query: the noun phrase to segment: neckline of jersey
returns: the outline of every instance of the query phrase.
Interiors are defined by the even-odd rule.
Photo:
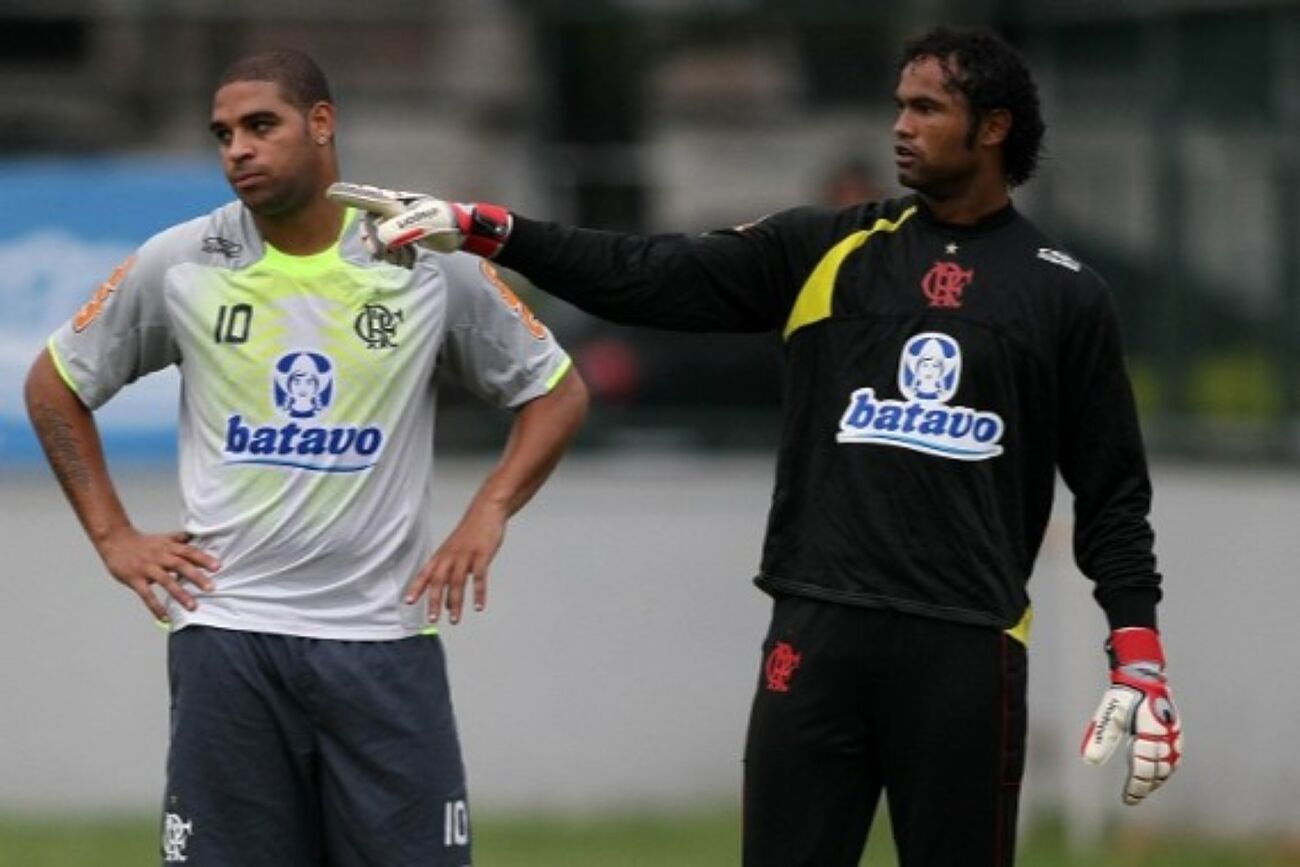
[[[261,263],[280,270],[297,273],[316,273],[334,266],[341,262],[340,249],[343,237],[347,234],[358,215],[357,210],[348,206],[337,238],[332,245],[316,253],[301,255],[290,254],[277,248],[264,238],[262,239],[263,253]]]
[[[924,201],[918,196],[913,196],[918,216],[924,224],[951,235],[960,236],[968,236],[984,234],[1006,225],[1016,218],[1018,213],[1010,200],[1002,207],[982,217],[973,224],[958,224],[946,222],[937,218]]]

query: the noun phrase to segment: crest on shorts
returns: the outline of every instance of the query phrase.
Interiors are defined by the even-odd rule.
[[[162,847],[165,863],[182,863],[188,860],[186,852],[188,841],[193,832],[193,820],[186,820],[176,813],[167,812],[164,817],[162,833]]]
[[[783,641],[778,641],[769,652],[765,661],[764,670],[767,691],[784,693],[790,691],[790,681],[795,671],[800,665],[802,654],[796,651],[790,643]]]

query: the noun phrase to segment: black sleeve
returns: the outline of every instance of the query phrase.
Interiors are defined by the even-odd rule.
[[[833,231],[835,212],[802,208],[783,212],[747,227],[695,236],[675,235],[641,236],[576,228],[515,216],[510,240],[497,257],[498,262],[527,276],[537,287],[594,315],[618,323],[679,331],[762,332],[782,327],[802,283],[815,263],[815,251],[829,245],[820,237]]]
[[[1081,571],[1096,583],[1094,595],[1106,613],[1111,628],[1156,625],[1155,608],[1162,594],[1153,551],[1154,534],[1148,520],[1151,501],[1151,487],[1135,403],[1124,363],[1118,320],[1105,287],[1095,287],[1067,332],[1061,356],[1061,405],[1059,463],[1063,478],[1075,496],[1074,554]]]

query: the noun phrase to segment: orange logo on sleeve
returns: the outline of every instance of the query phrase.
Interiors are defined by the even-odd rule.
[[[135,255],[131,255],[114,269],[106,281],[99,286],[89,301],[77,312],[72,321],[73,330],[79,333],[91,324],[98,316],[109,298],[116,289],[135,262]]]
[[[498,291],[505,306],[518,315],[530,334],[538,340],[543,340],[547,338],[548,334],[546,327],[532,312],[499,275],[495,268],[485,260],[481,260],[480,266],[484,274]]]

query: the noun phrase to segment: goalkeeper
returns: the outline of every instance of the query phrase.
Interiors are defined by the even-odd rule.
[[[369,235],[375,253],[400,262],[416,243],[441,250],[463,248],[521,271],[543,289],[613,321],[676,330],[774,332],[784,341],[786,364],[783,438],[758,584],[775,598],[745,745],[744,862],[748,867],[846,867],[857,864],[881,793],[887,800],[902,867],[1001,867],[1012,864],[1025,738],[1026,649],[1032,612],[1026,586],[1048,522],[1058,469],[1074,496],[1076,558],[1109,622],[1110,682],[1081,749],[1095,763],[1127,744],[1123,802],[1137,804],[1169,778],[1181,756],[1181,727],[1166,684],[1155,610],[1161,594],[1149,523],[1150,483],[1116,318],[1103,282],[1016,211],[1008,192],[1034,174],[1044,132],[1035,85],[1021,58],[992,35],[936,30],[907,45],[898,68],[894,149],[898,180],[912,195],[835,210],[796,207],[744,227],[698,236],[637,237],[530,220],[501,208],[342,185],[332,195],[373,211]]]

